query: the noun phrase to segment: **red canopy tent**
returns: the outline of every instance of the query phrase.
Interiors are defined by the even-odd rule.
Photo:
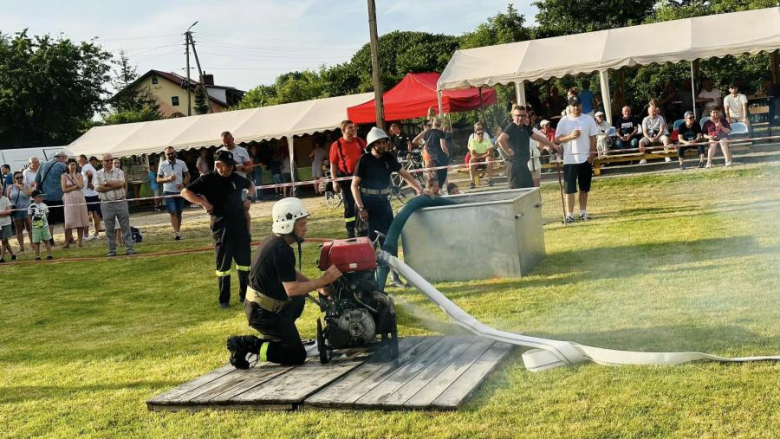
[[[436,86],[440,73],[409,73],[398,84],[383,95],[385,120],[402,120],[426,116],[429,108],[438,109],[438,100]],[[480,108],[479,90],[475,88],[458,90],[445,90],[442,97],[443,111],[447,113],[473,110]],[[357,124],[376,122],[376,115],[375,100],[370,101],[347,109],[348,118]],[[496,103],[496,91],[491,89],[484,89],[482,93],[482,106],[492,105]]]

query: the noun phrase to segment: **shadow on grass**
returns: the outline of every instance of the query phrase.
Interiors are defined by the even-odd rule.
[[[668,325],[645,328],[634,328],[595,332],[557,333],[531,333],[525,334],[543,338],[570,341],[585,345],[609,349],[654,352],[696,351],[717,355],[731,355],[735,352],[742,356],[777,355],[780,350],[780,337],[768,337],[757,334],[738,326],[718,326]]]
[[[6,386],[0,387],[0,404],[14,404],[35,401],[46,401],[47,403],[53,400],[73,398],[77,393],[86,393],[93,394],[99,392],[109,392],[133,390],[146,391],[152,393],[164,389],[175,387],[181,383],[174,381],[147,381],[143,382],[136,382],[126,383],[122,382],[99,384],[94,384],[79,386]]]

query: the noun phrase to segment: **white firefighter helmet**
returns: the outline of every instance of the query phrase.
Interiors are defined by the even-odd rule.
[[[382,139],[387,139],[389,138],[385,131],[377,127],[372,127],[366,138],[367,145],[367,149],[370,149],[371,145],[375,142]]]
[[[272,228],[272,232],[276,234],[283,235],[288,234],[293,232],[295,221],[300,218],[308,217],[309,214],[301,200],[295,197],[287,197],[275,203],[272,209],[272,217],[273,223]]]

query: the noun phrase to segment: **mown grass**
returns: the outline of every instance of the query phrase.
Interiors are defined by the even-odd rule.
[[[290,413],[235,412],[149,413],[144,401],[226,363],[225,336],[250,332],[238,307],[226,312],[217,307],[211,252],[190,254],[1,267],[0,348],[0,436],[187,437],[673,437],[773,437],[780,431],[778,363],[692,364],[675,367],[612,367],[588,365],[533,374],[524,370],[518,351],[459,412],[306,411]],[[780,168],[770,165],[599,179],[595,184],[590,210],[596,220],[566,227],[558,223],[560,208],[557,186],[543,187],[547,258],[525,278],[437,284],[442,292],[485,323],[504,329],[605,347],[639,350],[698,350],[732,357],[780,353],[780,329],[776,323],[780,258],[780,196],[774,189],[780,181]],[[394,290],[401,301],[401,335],[431,333],[429,322],[439,312],[414,290]],[[163,229],[140,248],[142,252],[209,245],[207,232],[174,246]],[[341,236],[338,213],[322,208],[310,224],[310,236]],[[313,337],[315,310],[308,307],[299,325],[304,336]],[[315,276],[316,245],[304,245],[304,270]],[[260,217],[254,227],[257,240],[267,225]]]

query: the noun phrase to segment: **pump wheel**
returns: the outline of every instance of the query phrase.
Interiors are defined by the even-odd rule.
[[[319,354],[321,364],[328,364],[331,358],[331,354],[326,345],[324,334],[321,321],[318,317],[317,322],[317,330],[316,334],[317,338],[317,346]]]

